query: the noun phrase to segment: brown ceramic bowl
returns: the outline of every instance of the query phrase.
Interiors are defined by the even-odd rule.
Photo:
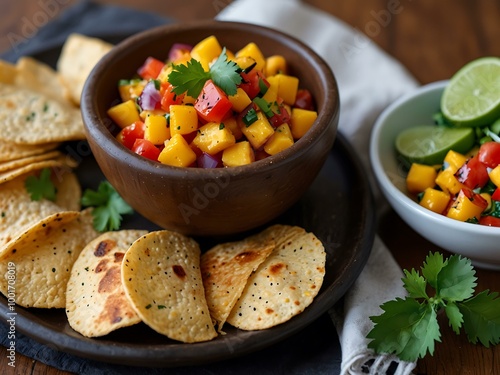
[[[161,227],[190,235],[206,236],[234,234],[255,228],[275,218],[295,203],[308,188],[323,165],[336,137],[339,112],[339,97],[336,81],[333,74],[325,62],[306,45],[293,38],[272,29],[241,23],[209,21],[203,23],[170,25],[152,29],[130,37],[118,45],[99,62],[90,75],[83,90],[81,107],[88,140],[96,160],[106,177],[119,193],[137,212]],[[153,56],[160,59],[166,59],[170,46],[175,43],[195,44],[209,35],[215,35],[223,46],[235,51],[252,41],[256,43],[265,55],[281,54],[287,59],[292,74],[299,77],[301,87],[308,88],[314,97],[318,112],[318,118],[308,133],[291,147],[278,154],[245,166],[213,169],[171,167],[142,158],[124,147],[115,140],[116,127],[106,113],[107,109],[119,100],[117,84],[120,79],[132,77],[147,56]]]

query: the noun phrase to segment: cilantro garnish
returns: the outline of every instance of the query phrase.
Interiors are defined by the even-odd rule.
[[[452,255],[446,261],[440,253],[430,253],[421,268],[422,276],[417,270],[404,271],[405,276],[402,280],[409,296],[404,299],[398,298],[380,305],[384,311],[381,315],[369,317],[375,324],[373,329],[367,334],[367,338],[372,339],[368,346],[379,353],[393,353],[403,360],[411,362],[424,357],[427,352],[433,355],[435,342],[441,338],[437,316],[440,312],[444,311],[452,328],[457,335],[463,327],[470,343],[476,344],[479,340],[486,347],[500,343],[500,299],[497,292],[489,293],[488,289],[473,296],[477,279],[470,260],[458,255]]]
[[[51,170],[47,168],[42,169],[38,178],[36,176],[32,175],[26,178],[25,183],[25,187],[33,201],[38,201],[44,198],[48,200],[55,201],[56,197],[56,188],[51,179]]]
[[[100,232],[118,230],[121,224],[123,214],[132,214],[133,210],[120,196],[108,181],[104,181],[99,184],[97,191],[86,189],[82,197],[81,202],[83,206],[94,207],[92,211],[93,219],[93,225],[96,230]]]
[[[201,92],[206,81],[210,79],[221,89],[228,95],[235,95],[237,91],[237,85],[241,83],[240,68],[234,61],[228,61],[225,46],[214,64],[212,64],[208,72],[204,70],[202,64],[197,60],[193,58],[185,64],[172,64],[172,72],[168,75],[168,80],[173,87],[172,92],[178,95],[185,93],[190,96],[196,98]]]

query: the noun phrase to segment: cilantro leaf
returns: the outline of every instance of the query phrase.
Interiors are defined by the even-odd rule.
[[[211,66],[210,71],[211,77],[214,83],[224,91],[228,96],[235,95],[237,92],[237,85],[241,83],[242,79],[241,75],[239,73],[239,66],[233,61],[228,61],[225,46],[222,52],[214,64]]]
[[[118,230],[120,227],[122,219],[122,215],[127,214],[132,214],[133,210],[120,196],[108,181],[104,181],[99,184],[97,191],[86,189],[82,197],[81,202],[83,206],[94,207],[92,211],[93,219],[93,225],[96,230],[100,232]]]
[[[175,94],[180,95],[184,93],[194,98],[198,97],[206,81],[211,78],[210,72],[206,72],[203,68],[202,64],[196,59],[192,58],[186,65],[182,64],[177,65],[175,64],[172,65],[172,72],[168,75],[168,80],[173,87],[172,90]]]
[[[469,298],[473,295],[477,279],[470,260],[453,254],[448,260],[447,264],[442,268],[438,275],[436,288],[438,296],[449,301],[460,301]]]
[[[51,179],[51,170],[47,168],[42,169],[38,178],[33,175],[27,177],[25,181],[25,187],[33,201],[38,201],[44,198],[48,200],[55,201],[56,197],[56,188]]]
[[[423,298],[428,299],[426,291],[426,287],[427,283],[425,279],[416,271],[413,268],[411,272],[404,270],[404,273],[406,277],[402,279],[405,287],[409,294],[413,298]]]
[[[435,341],[440,341],[440,333],[435,310],[428,304],[419,304],[414,298],[408,298],[404,299],[398,298],[395,300],[384,303],[381,307],[384,311],[382,315],[369,318],[376,324],[372,330],[367,334],[367,338],[373,339],[367,346],[378,352],[393,353],[403,360],[411,362],[424,357],[428,350],[431,354],[434,352],[434,345]]]
[[[445,308],[445,312],[449,320],[449,324],[452,328],[455,333],[458,334],[460,333],[460,329],[462,325],[463,321],[463,316],[458,307],[454,302],[451,302],[447,304]]]
[[[470,342],[475,344],[479,340],[486,348],[491,344],[500,344],[500,299],[497,292],[489,293],[489,290],[485,290],[472,298],[457,304],[460,311],[463,315],[464,325],[464,329]]]
[[[446,263],[443,259],[443,255],[437,252],[433,254],[431,252],[426,258],[424,264],[422,268],[422,275],[426,278],[428,283],[435,289],[437,285],[437,278],[439,273]]]

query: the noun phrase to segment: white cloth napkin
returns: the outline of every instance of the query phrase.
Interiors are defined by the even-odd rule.
[[[339,88],[341,105],[339,129],[347,138],[360,155],[372,182],[372,186],[376,186],[372,176],[368,158],[369,138],[371,127],[379,113],[389,104],[400,96],[417,87],[417,82],[400,64],[377,47],[373,42],[358,31],[330,15],[297,0],[239,0],[230,4],[216,18],[220,20],[247,22],[275,28],[294,36],[306,43],[328,62],[336,76]],[[374,325],[368,317],[381,314],[380,305],[388,300],[404,296],[404,289],[401,280],[403,273],[388,250],[377,235],[371,253],[365,268],[345,298],[343,311],[332,310],[331,314],[337,328],[342,349],[341,374],[410,374],[415,367],[415,363],[402,362],[393,355],[376,355],[372,350],[367,348],[368,341],[365,336]],[[378,199],[378,190],[373,193]]]

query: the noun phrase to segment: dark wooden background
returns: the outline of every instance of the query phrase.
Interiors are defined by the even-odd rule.
[[[353,27],[365,33],[379,46],[404,64],[415,77],[423,84],[448,78],[468,61],[483,56],[500,56],[500,2],[495,0],[399,0],[304,0],[309,3],[337,17]],[[500,374],[500,346],[492,348],[469,344],[465,337],[455,335],[442,320],[442,343],[437,343],[434,356],[427,356],[418,362],[416,374]],[[411,230],[394,212],[390,211],[379,223],[379,233],[403,269],[419,268],[428,252],[440,250]],[[142,10],[148,10],[182,21],[212,18],[232,0],[113,0],[97,0],[101,3],[124,5]],[[50,19],[56,17],[77,0],[48,0],[44,1],[20,0],[1,0],[0,23],[0,53],[12,47],[7,36],[9,32],[21,35],[23,22],[35,20],[38,12],[43,11],[42,4],[52,3]],[[15,374],[36,374],[61,375],[66,373],[17,354]],[[500,292],[500,272],[477,269],[478,290],[488,289]],[[0,373],[11,373],[7,365],[6,348],[0,347]],[[384,19],[380,18],[391,7],[396,7],[400,12]],[[369,28],[375,22],[379,24],[379,28]]]

